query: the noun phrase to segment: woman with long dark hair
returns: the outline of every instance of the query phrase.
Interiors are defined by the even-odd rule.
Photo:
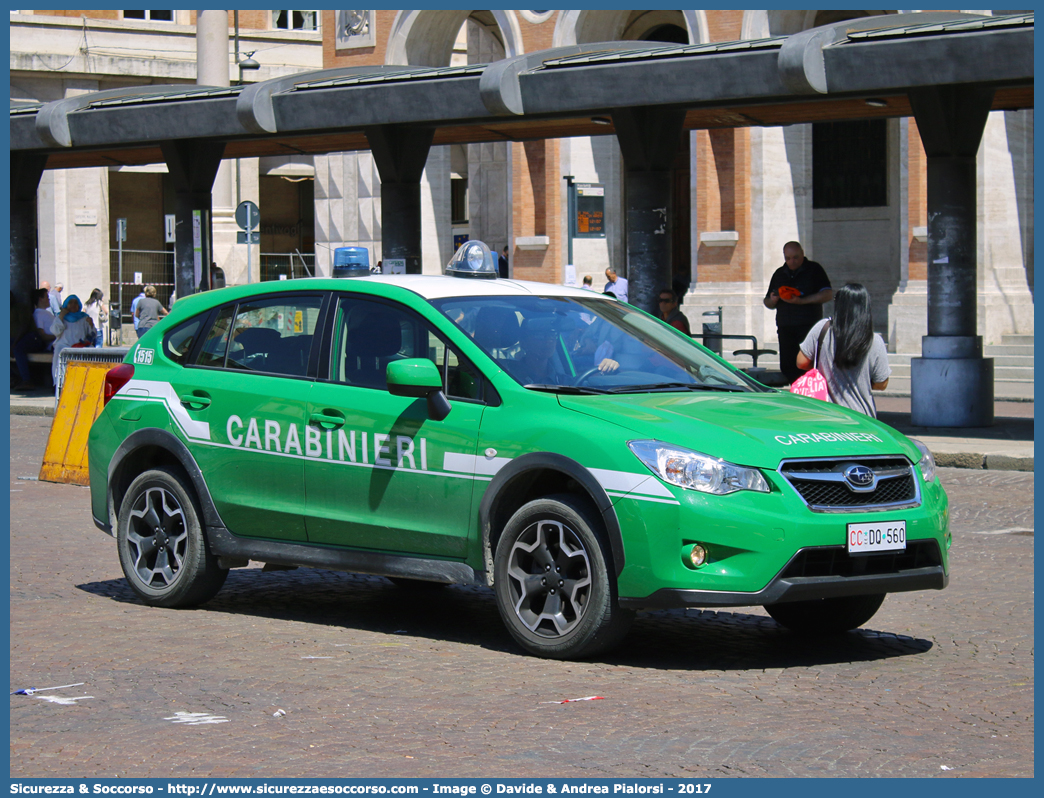
[[[104,294],[100,289],[94,288],[89,297],[82,310],[87,313],[95,327],[96,335],[94,346],[99,347],[104,345],[104,328],[108,315],[108,309],[104,300]]]
[[[885,344],[881,336],[873,332],[871,299],[866,287],[857,283],[849,283],[834,293],[834,314],[832,318],[823,320],[814,325],[800,346],[796,364],[801,370],[807,370],[815,364],[826,380],[830,401],[876,418],[876,407],[871,390],[884,390],[887,386],[890,374]]]

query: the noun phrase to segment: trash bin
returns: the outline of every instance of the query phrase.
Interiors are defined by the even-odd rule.
[[[702,317],[711,317],[717,320],[713,322],[704,321],[703,326],[703,345],[719,356],[722,356],[722,343],[723,339],[719,336],[722,334],[722,309],[720,305],[716,311],[706,311],[702,313]]]

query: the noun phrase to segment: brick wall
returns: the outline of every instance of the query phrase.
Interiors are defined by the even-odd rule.
[[[372,47],[361,47],[350,50],[336,51],[336,12],[331,10],[321,11],[323,42],[323,67],[327,69],[332,68],[381,64],[385,64],[388,38],[398,12],[394,10],[377,10],[375,14],[376,44]]]
[[[913,228],[927,226],[927,193],[926,156],[914,117],[908,119],[908,208],[909,280],[927,280],[927,242],[918,241],[913,238]]]
[[[523,250],[516,247],[509,255],[514,277],[519,279],[558,283],[563,279],[558,244],[563,239],[562,220],[563,214],[557,165],[559,161],[560,143],[556,138],[512,146],[512,171],[513,201],[512,211],[514,236],[548,235],[552,244],[545,250]]]
[[[697,148],[696,215],[698,232],[736,231],[740,236],[736,246],[709,246],[700,242],[697,252],[697,282],[731,282],[750,280],[750,211],[749,130],[741,128],[698,131],[696,139]]]
[[[727,11],[706,11],[709,36],[711,42],[732,41],[741,39],[742,22],[744,13],[742,10],[731,10]]]

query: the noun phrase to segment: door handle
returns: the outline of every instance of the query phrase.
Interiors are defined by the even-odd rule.
[[[341,428],[345,423],[345,418],[340,414],[334,411],[312,413],[309,418],[309,424],[321,427],[329,430]]]
[[[207,394],[192,394],[191,395],[179,396],[181,403],[190,410],[199,410],[204,409],[210,406],[212,400]]]

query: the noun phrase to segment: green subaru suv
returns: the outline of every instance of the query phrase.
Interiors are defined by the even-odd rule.
[[[92,512],[97,526],[116,538],[122,568],[131,587],[147,603],[171,608],[199,604],[216,595],[230,569],[256,562],[383,575],[406,589],[459,583],[491,586],[507,629],[522,647],[541,656],[570,659],[603,652],[622,639],[637,609],[762,605],[777,622],[798,632],[829,633],[856,628],[872,618],[888,592],[944,588],[948,581],[948,502],[927,448],[873,419],[834,405],[765,387],[672,327],[612,297],[562,286],[495,279],[492,256],[482,242],[468,242],[441,275],[296,280],[233,287],[183,298],[106,377],[105,406],[89,434]]]

